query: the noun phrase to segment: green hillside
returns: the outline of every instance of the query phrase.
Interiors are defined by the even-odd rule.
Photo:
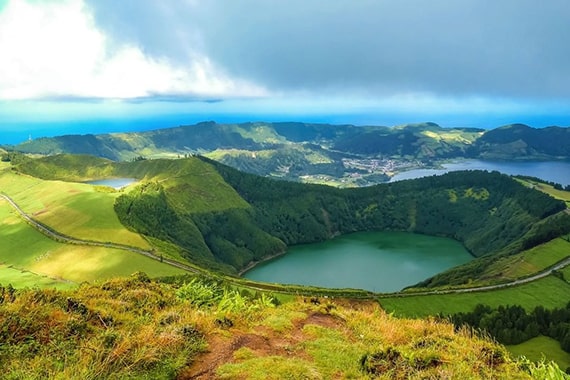
[[[533,274],[567,257],[570,216],[564,202],[545,194],[551,190],[495,172],[468,171],[355,189],[344,189],[276,180],[242,172],[203,157],[117,162],[85,155],[57,155],[35,159],[25,158],[3,163],[0,179],[2,192],[14,198],[24,211],[54,230],[90,241],[109,241],[135,246],[216,272],[235,275],[247,265],[284,251],[288,245],[324,240],[340,234],[358,231],[395,230],[450,237],[460,241],[478,258],[418,284],[417,288],[443,288],[505,282]],[[180,325],[160,322],[173,313],[195,315],[181,306],[204,291],[208,300],[220,293],[240,297],[261,289],[322,295],[323,289],[260,285],[233,277],[213,276],[233,284],[225,290],[213,290],[196,283],[182,292],[164,285],[150,286],[148,280],[115,280],[66,294],[92,311],[81,316],[85,333],[70,335],[76,344],[102,348],[102,352],[129,364],[138,374],[183,373],[193,377],[197,368],[188,365],[203,349],[204,341],[178,341],[185,327],[215,326],[223,331],[233,327],[224,323],[240,324],[230,334],[235,337],[261,321],[281,332],[296,324],[296,316],[306,312],[307,302],[273,314],[264,306],[250,306],[259,314],[227,313],[228,301],[217,306],[214,315],[200,308],[194,320]],[[6,201],[0,201],[0,238],[3,262],[11,264],[0,270],[21,285],[31,281],[67,288],[59,279],[94,281],[144,270],[153,277],[180,274],[184,271],[133,252],[98,247],[76,246],[48,239],[23,221]],[[381,306],[400,315],[433,315],[439,313],[469,312],[479,302],[498,307],[513,300],[528,309],[538,305],[560,307],[568,303],[564,271],[517,287],[485,292],[381,297]],[[429,366],[418,368],[403,359],[424,354],[413,345],[368,341],[348,351],[337,348],[346,345],[345,337],[334,330],[303,335],[303,351],[294,368],[327,377],[344,367],[349,377],[366,378],[375,374],[378,357],[369,353],[377,345],[385,357],[387,344],[401,353],[392,373],[432,373]],[[37,338],[44,323],[56,327],[76,307],[58,303],[64,296],[36,291],[23,297],[48,297],[51,307],[35,301],[35,316],[41,315],[36,324],[26,324],[26,330],[12,320],[26,321],[26,310],[0,307],[0,320],[10,344],[6,363],[14,377],[32,375],[42,367],[49,371],[63,370],[47,364],[36,356],[21,356],[24,338],[18,331],[28,331]],[[281,364],[274,354],[269,360],[247,345],[248,350],[232,352],[232,363],[226,358],[214,368],[217,376],[238,377]],[[89,367],[67,366],[68,376],[83,376],[91,370],[120,372],[109,358],[102,364],[83,350],[70,349],[68,335],[63,334],[58,338],[41,340],[52,352],[78,359]],[[106,295],[115,285],[124,290],[132,286],[133,300],[140,307],[161,305],[152,320],[158,324],[151,336],[144,332],[153,324],[139,322],[124,307],[118,311],[105,303]],[[137,182],[119,191],[106,187],[70,182],[113,177],[135,178]],[[426,321],[401,322],[390,317],[384,330],[367,331],[372,335],[400,329],[405,336]],[[376,323],[382,321],[379,312],[359,316],[327,303],[325,313],[338,309],[339,317]],[[166,333],[177,352],[161,349]],[[112,326],[115,338],[107,338],[109,321],[126,321]],[[482,371],[492,368],[494,378],[502,376],[497,367],[487,365]],[[465,367],[448,370],[468,377]],[[239,299],[240,308],[259,301]],[[525,375],[509,368],[507,378]],[[219,335],[219,330],[208,330],[200,336]],[[207,338],[207,344],[219,344],[219,338]],[[313,355],[314,360],[304,363],[305,354]],[[433,338],[447,335],[439,328]],[[566,199],[566,192],[557,191],[558,198]],[[28,242],[25,250],[18,246],[22,240]],[[144,359],[133,354],[145,350]],[[340,352],[338,359],[330,359],[334,352]],[[150,339],[158,344],[139,344]],[[173,291],[182,299],[171,299]],[[329,296],[347,293],[330,291]],[[128,326],[128,332],[123,332],[119,326]],[[127,291],[120,303],[125,306]],[[294,367],[284,366],[283,374]],[[372,297],[361,292],[357,296]]]
[[[128,275],[137,270],[144,271],[153,277],[158,276],[182,274],[183,270],[165,264],[131,251],[105,246],[112,243],[142,250],[154,249],[147,239],[123,226],[114,211],[115,200],[119,193],[108,188],[69,182],[45,180],[11,171],[9,165],[0,169],[0,193],[10,196],[22,210],[37,222],[49,229],[67,237],[84,240],[87,244],[72,244],[41,232],[25,220],[6,199],[0,197],[0,244],[1,282],[19,287],[26,286],[49,286],[66,287],[86,281],[92,281],[122,275]],[[98,161],[86,156],[74,158],[84,163]],[[38,169],[46,167],[38,164]]]
[[[494,129],[487,132],[473,143],[473,153],[482,158],[497,159],[525,159],[568,158],[570,155],[570,128],[552,127],[541,129],[535,129],[523,124],[513,124]]]
[[[570,216],[563,212],[565,204],[543,193],[527,187],[505,175],[476,171],[450,173],[446,175],[399,182],[358,189],[340,189],[275,180],[244,173],[204,158],[197,157],[175,160],[160,159],[118,163],[84,156],[54,156],[23,163],[16,167],[18,171],[50,178],[78,178],[82,173],[90,178],[97,172],[102,176],[118,176],[138,178],[138,183],[115,195],[114,208],[120,221],[133,231],[182,247],[184,257],[191,262],[235,274],[251,263],[284,251],[286,246],[325,240],[336,235],[358,231],[389,230],[407,231],[453,238],[462,242],[471,253],[480,258],[426,282],[422,286],[460,285],[480,277],[496,260],[497,255],[512,255],[570,232]]]
[[[341,300],[323,300],[317,303],[301,298],[280,305],[272,296],[240,293],[225,284],[197,279],[184,283],[155,282],[140,273],[127,278],[110,280],[69,291],[39,290],[15,290],[0,286],[0,354],[0,369],[5,379],[169,379],[217,378],[278,379],[383,378],[538,379],[550,374],[563,378],[555,364],[546,365],[514,360],[503,347],[466,329],[456,331],[450,323],[431,320],[396,319],[371,303],[352,303]]]
[[[93,155],[117,161],[127,161],[139,158],[176,158],[196,154],[205,155],[244,171],[262,175],[270,175],[299,181],[314,182],[321,176],[328,176],[335,179],[343,179],[342,186],[359,186],[387,181],[388,175],[368,160],[382,158],[397,158],[405,168],[415,163],[407,160],[432,159],[464,155],[467,145],[480,135],[483,131],[470,129],[444,129],[432,123],[415,124],[393,128],[386,127],[295,123],[266,123],[218,124],[214,122],[205,122],[192,125],[142,132],[90,135],[71,135],[27,141],[13,147],[17,151],[36,154],[51,155],[64,153]],[[394,149],[387,149],[395,140],[399,145]]]

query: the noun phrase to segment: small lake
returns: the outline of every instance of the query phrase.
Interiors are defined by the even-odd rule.
[[[120,189],[133,183],[137,182],[137,180],[133,178],[113,178],[111,179],[105,179],[85,182],[85,183],[93,185],[97,185],[108,186],[116,189]]]
[[[245,273],[243,277],[257,281],[290,284],[309,285],[332,288],[351,288],[362,289],[378,292],[396,292],[452,267],[468,262],[473,258],[459,242],[450,239],[403,232],[361,232],[342,236],[325,242],[291,247],[286,254],[258,265]]]
[[[501,161],[469,160],[463,160],[442,165],[444,169],[418,169],[399,173],[391,178],[390,182],[407,179],[412,179],[426,176],[439,175],[452,171],[467,170],[479,170],[496,171],[510,175],[525,175],[540,178],[547,181],[551,181],[565,186],[570,185],[570,162],[566,161],[539,161],[523,162]]]

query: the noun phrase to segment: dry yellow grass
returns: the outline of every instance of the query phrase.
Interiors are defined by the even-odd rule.
[[[192,299],[180,298],[176,287],[150,281],[143,274],[124,279],[114,279],[98,285],[85,285],[74,291],[65,292],[30,290],[19,293],[0,304],[0,322],[6,350],[0,368],[7,379],[68,378],[144,378],[307,379],[370,379],[446,378],[453,379],[527,379],[531,376],[511,359],[504,348],[467,330],[455,332],[452,325],[434,320],[396,319],[371,302],[366,303],[341,301],[299,299],[279,306],[263,305],[229,290],[232,296],[198,308]],[[197,282],[189,284],[203,290],[205,286],[218,295],[221,289],[219,284]],[[231,311],[222,311],[220,304],[234,301]]]

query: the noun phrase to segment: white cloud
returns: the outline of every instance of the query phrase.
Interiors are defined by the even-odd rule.
[[[36,99],[56,97],[120,98],[134,98],[155,96],[236,97],[260,96],[265,94],[265,90],[259,86],[239,79],[231,78],[205,56],[195,56],[186,66],[170,63],[167,57],[155,57],[146,55],[140,47],[132,45],[112,45],[107,37],[96,25],[89,9],[81,0],[65,0],[54,2],[43,2],[19,0],[10,0],[0,14],[0,99]]]

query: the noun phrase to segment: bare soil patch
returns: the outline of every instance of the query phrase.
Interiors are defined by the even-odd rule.
[[[311,359],[301,350],[291,350],[306,338],[303,329],[306,325],[315,325],[327,328],[336,328],[343,327],[344,321],[336,316],[317,312],[313,312],[305,318],[294,323],[292,330],[285,334],[277,332],[263,326],[254,327],[254,332],[244,332],[237,329],[230,328],[231,337],[221,333],[211,334],[208,343],[208,351],[197,358],[192,365],[180,373],[178,377],[179,380],[196,379],[203,380],[216,379],[216,369],[226,363],[234,362],[234,353],[238,350],[245,347],[252,351],[257,357],[268,356],[293,356]]]

